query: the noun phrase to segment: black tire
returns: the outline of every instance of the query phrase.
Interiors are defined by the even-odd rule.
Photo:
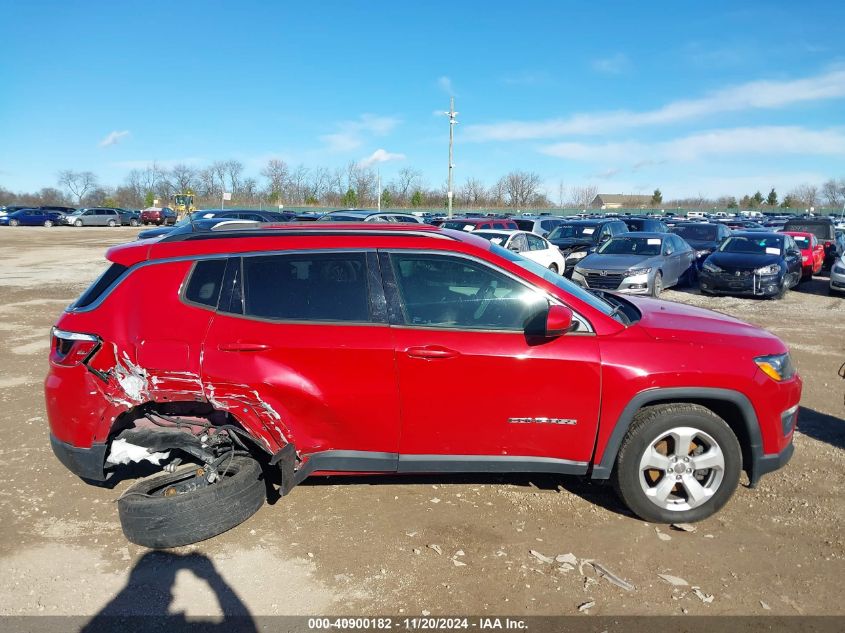
[[[742,452],[736,436],[726,422],[710,410],[700,405],[684,403],[676,403],[643,408],[636,416],[621,444],[613,474],[613,484],[619,496],[632,512],[647,521],[663,523],[696,522],[711,516],[726,504],[736,490],[740,477],[742,465]],[[691,427],[705,433],[715,440],[724,458],[724,467],[722,479],[715,491],[702,505],[689,509],[668,509],[661,507],[647,496],[640,481],[644,474],[640,472],[640,460],[655,441],[675,427]]]
[[[659,296],[663,289],[663,285],[662,274],[660,271],[656,271],[654,279],[650,291],[650,295],[655,298],[659,297]]]
[[[139,481],[132,485],[118,501],[118,511],[123,531],[128,541],[151,548],[170,548],[198,542],[220,534],[240,524],[257,512],[266,499],[266,488],[258,461],[246,456],[235,456],[229,466],[227,475],[217,482],[188,492],[166,496],[162,492],[173,484],[191,477],[198,467],[193,465],[180,468],[174,473],[163,473]]]
[[[139,224],[138,220],[134,219],[130,219],[129,224],[132,227],[137,227]]]
[[[557,274],[560,272],[556,263],[553,263],[549,265],[549,270],[554,273]]]

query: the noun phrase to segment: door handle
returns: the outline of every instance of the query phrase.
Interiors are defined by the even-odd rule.
[[[230,342],[228,343],[221,343],[217,346],[219,351],[228,352],[252,352],[265,351],[271,348],[268,345],[259,343],[241,342]]]
[[[457,357],[461,354],[458,351],[439,346],[424,346],[422,347],[411,347],[405,350],[405,352],[410,358],[431,359],[444,359]]]

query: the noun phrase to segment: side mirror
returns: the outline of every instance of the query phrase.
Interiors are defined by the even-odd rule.
[[[546,315],[545,337],[550,338],[561,336],[572,330],[574,323],[572,310],[566,306],[556,305],[551,305]]]

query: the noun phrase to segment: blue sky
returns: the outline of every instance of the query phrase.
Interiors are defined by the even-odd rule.
[[[539,172],[553,201],[561,181],[568,187],[594,183],[602,192],[649,192],[659,186],[666,197],[747,193],[775,186],[782,192],[798,184],[845,176],[845,2],[494,2],[490,1],[232,2],[52,2],[0,0],[4,36],[0,66],[0,185],[18,191],[54,186],[59,169],[92,170],[104,184],[119,184],[129,169],[155,160],[166,166],[181,162],[198,165],[236,157],[254,177],[268,158],[332,167],[375,158],[385,179],[406,165],[420,169],[431,187],[446,181],[448,125],[441,112],[453,93],[460,116],[456,132],[456,181],[475,176],[489,183],[515,167]]]

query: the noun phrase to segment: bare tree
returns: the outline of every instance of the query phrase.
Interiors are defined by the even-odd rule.
[[[83,199],[87,193],[97,186],[97,179],[94,173],[89,171],[82,172],[78,172],[70,170],[64,170],[59,172],[58,177],[58,184],[68,190],[77,200],[77,204],[81,204]]]
[[[287,185],[287,197],[290,201],[298,203],[304,203],[307,192],[307,186],[310,169],[301,164],[290,172]]]
[[[412,193],[420,187],[422,173],[418,170],[408,167],[402,167],[391,184],[391,188],[395,193],[400,203],[407,204]]]
[[[267,187],[270,197],[278,201],[281,197],[286,187],[289,173],[288,166],[283,160],[277,159],[269,159],[260,174],[267,180]]]
[[[586,185],[584,186],[574,187],[572,190],[573,201],[575,202],[576,206],[583,209],[588,209],[598,193],[598,188],[594,185]]]
[[[197,183],[198,177],[195,169],[185,164],[177,164],[170,169],[169,179],[175,189],[180,193],[190,191],[194,191],[197,187]]]
[[[841,203],[845,187],[843,187],[843,181],[838,182],[834,179],[830,179],[821,186],[822,196],[827,204],[832,207],[838,207]]]
[[[224,163],[225,174],[228,180],[229,189],[228,190],[233,193],[238,193],[240,186],[240,177],[244,167],[240,161],[234,160],[229,160]]]
[[[540,176],[534,172],[528,172],[516,170],[509,173],[503,177],[503,188],[509,205],[516,208],[528,206],[526,205],[535,198],[539,191],[541,180]]]
[[[487,191],[484,185],[479,179],[473,178],[467,178],[463,185],[459,188],[458,197],[466,205],[474,208],[482,205],[485,201],[487,195]]]
[[[814,185],[806,184],[802,184],[792,190],[789,195],[792,199],[798,201],[802,207],[808,208],[817,206],[818,198],[818,188]]]

